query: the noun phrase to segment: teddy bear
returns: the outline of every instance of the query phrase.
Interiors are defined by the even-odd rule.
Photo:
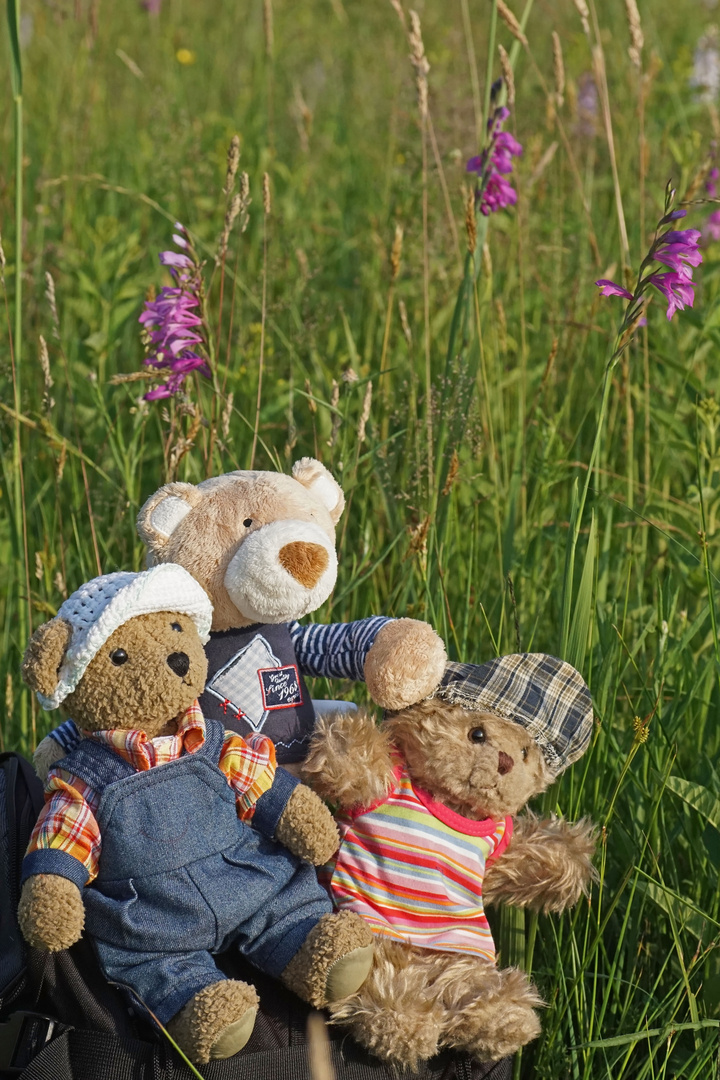
[[[481,1060],[495,1060],[516,1051],[540,1032],[536,1009],[542,1001],[523,971],[499,967],[483,904],[501,902],[557,913],[576,902],[593,880],[594,827],[586,819],[574,824],[552,817],[540,820],[531,813],[513,817],[586,750],[594,722],[590,693],[578,672],[567,663],[542,653],[503,656],[483,665],[448,663],[441,684],[432,697],[406,709],[387,714],[379,727],[367,712],[319,719],[302,775],[316,792],[339,807],[340,849],[326,869],[326,881],[338,911],[359,913],[375,934],[375,957],[369,978],[355,994],[329,1008],[334,1022],[347,1025],[356,1039],[378,1057],[410,1069],[445,1046],[461,1050]]]
[[[261,731],[275,743],[278,761],[295,773],[306,752],[317,715],[303,676],[321,676],[365,680],[370,696],[380,707],[397,710],[421,700],[433,691],[441,679],[446,658],[443,642],[426,622],[377,616],[349,623],[299,625],[299,619],[318,608],[330,595],[336,579],[335,527],[345,507],[342,489],[320,461],[305,457],[294,463],[291,476],[276,472],[236,471],[194,484],[177,482],[164,485],[147,500],[139,513],[137,526],[151,565],[172,562],[184,566],[206,590],[214,607],[211,635],[205,650],[209,661],[208,682],[200,700],[204,715],[243,735]],[[51,762],[74,747],[79,735],[70,720],[42,740],[34,759],[39,776],[44,777]]]
[[[203,714],[198,702],[208,670],[204,647],[212,621],[212,603],[198,582],[182,567],[166,562],[141,573],[115,572],[87,582],[62,604],[57,616],[34,632],[23,661],[23,677],[46,709],[67,705],[84,735],[73,751],[49,771],[45,803],[24,857],[18,919],[24,938],[33,947],[54,951],[69,948],[86,930],[107,980],[128,989],[134,1002],[164,1025],[192,1062],[203,1063],[238,1053],[251,1034],[259,1001],[254,987],[221,974],[214,957],[233,949],[317,1008],[355,991],[369,971],[373,949],[370,927],[353,912],[334,913],[327,892],[318,884],[315,867],[330,858],[340,840],[332,817],[316,794],[277,764],[273,743],[260,732],[244,738]]]

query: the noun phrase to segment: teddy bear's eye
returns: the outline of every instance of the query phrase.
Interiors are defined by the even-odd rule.
[[[486,735],[484,727],[478,727],[470,730],[469,734],[469,738],[471,742],[478,744],[484,743],[486,740]]]
[[[125,650],[121,649],[115,649],[110,655],[111,662],[116,666],[120,666],[127,662],[128,656]]]
[[[253,523],[253,519],[249,518],[246,518],[243,522],[244,527],[249,528]]]
[[[522,750],[522,760],[526,760],[528,756],[528,749],[529,748],[525,747]]]
[[[178,632],[182,632],[182,626],[178,622],[174,622],[169,625],[171,625],[171,629]]]

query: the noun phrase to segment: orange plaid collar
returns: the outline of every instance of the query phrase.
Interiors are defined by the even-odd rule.
[[[150,768],[179,758],[185,749],[189,753],[195,753],[204,743],[206,734],[205,721],[197,699],[182,716],[178,723],[177,732],[173,735],[165,735],[150,739],[145,732],[135,729],[109,729],[91,732],[84,731],[83,735],[110,746],[138,771],[145,771]]]

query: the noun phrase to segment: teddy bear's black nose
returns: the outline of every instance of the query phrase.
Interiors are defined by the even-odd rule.
[[[504,775],[510,772],[514,765],[514,759],[509,755],[502,751],[500,751],[498,755],[498,771],[500,775]]]
[[[184,652],[175,652],[167,657],[167,664],[175,674],[181,677],[185,676],[189,669],[190,664],[189,657]]]

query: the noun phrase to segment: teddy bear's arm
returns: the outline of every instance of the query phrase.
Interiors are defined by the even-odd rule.
[[[329,860],[338,848],[339,842],[339,833],[332,816],[319,797],[304,784],[298,784],[293,791],[275,829],[275,838],[299,858],[319,867]]]
[[[18,906],[18,922],[24,938],[31,947],[53,952],[67,949],[81,937],[84,924],[84,907],[81,892],[77,884],[65,877],[54,874],[37,874],[27,878],[23,885]]]
[[[73,721],[69,719],[57,727],[39,743],[33,754],[33,765],[36,773],[40,779],[44,783],[53,764],[67,755],[80,741],[82,737]]]
[[[444,671],[446,656],[443,642],[428,624],[414,619],[390,619],[381,615],[345,624],[292,624],[290,630],[299,666],[303,674],[313,677],[346,678],[365,682],[373,700],[383,708],[398,710],[409,706],[425,698],[436,689]]]
[[[395,775],[388,737],[375,723],[370,714],[360,711],[352,713],[329,715],[318,718],[307,757],[302,767],[303,777],[318,794],[343,808],[371,805],[387,797],[395,782]]]
[[[483,884],[483,898],[489,904],[501,902],[542,912],[559,912],[576,903],[582,894],[587,894],[590,884],[597,876],[591,861],[596,845],[596,828],[587,818],[573,824],[554,817],[540,819],[528,813],[516,820],[512,840],[504,853],[488,867]]]

